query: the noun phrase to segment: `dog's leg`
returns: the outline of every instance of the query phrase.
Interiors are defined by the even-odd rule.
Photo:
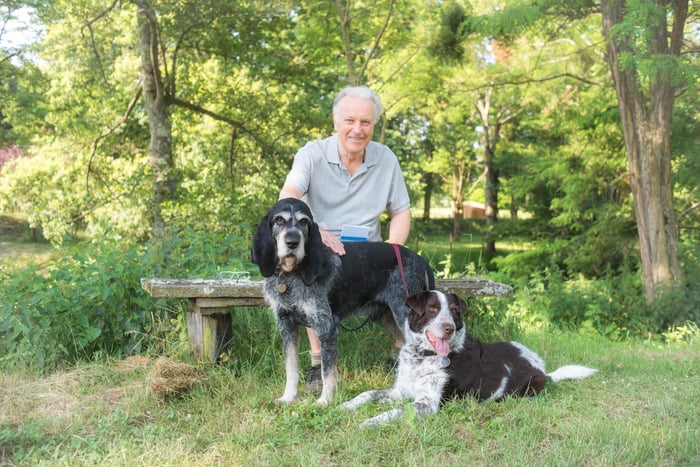
[[[285,320],[280,320],[278,324],[282,338],[285,358],[286,383],[283,395],[277,400],[280,402],[289,403],[293,401],[297,395],[299,380],[299,352],[298,329],[296,325]]]
[[[439,396],[436,398],[431,395],[424,395],[417,397],[413,404],[417,416],[420,416],[428,414],[434,414],[438,412],[439,408],[440,397]]]
[[[394,388],[382,390],[370,390],[362,393],[341,405],[343,410],[353,411],[362,405],[369,402],[389,403],[399,401],[404,398],[400,391]],[[402,406],[382,413],[361,423],[360,428],[373,428],[379,425],[388,423],[403,416],[405,410]]]
[[[322,336],[319,332],[319,339],[321,343],[322,371],[322,377],[323,387],[321,395],[316,402],[318,405],[327,406],[332,402],[338,381],[337,360],[337,332],[330,331]]]
[[[396,389],[392,388],[391,389],[377,390],[372,390],[366,391],[358,395],[354,398],[342,404],[341,408],[345,410],[352,411],[356,410],[359,407],[369,402],[376,402],[387,403],[396,401],[401,399],[401,394]]]
[[[380,414],[361,423],[360,426],[362,428],[374,428],[380,425],[389,423],[400,418],[404,415],[405,411],[404,407],[398,407],[400,408],[395,408]]]

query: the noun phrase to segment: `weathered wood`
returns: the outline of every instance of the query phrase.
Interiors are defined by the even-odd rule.
[[[209,362],[216,362],[219,356],[232,339],[232,320],[230,309],[236,307],[266,306],[262,293],[263,280],[237,279],[181,279],[141,278],[141,285],[151,296],[159,298],[188,298],[191,310],[187,313],[187,325],[190,344],[192,350],[200,361]],[[513,291],[511,286],[486,279],[475,278],[445,279],[436,280],[436,289],[468,297],[502,296],[511,295]]]
[[[263,280],[213,279],[173,279],[151,278],[141,278],[142,288],[154,297],[189,298],[262,298],[261,288]]]
[[[141,278],[142,288],[154,297],[187,298],[221,298],[231,300],[230,305],[221,305],[217,304],[212,306],[265,306],[261,288],[264,280],[208,279],[179,279]],[[466,278],[462,279],[436,279],[436,288],[443,291],[455,293],[462,296],[482,297],[487,296],[502,296],[511,295],[513,291],[511,286],[486,279],[476,278]]]
[[[217,313],[204,313],[191,311],[187,313],[187,325],[190,348],[200,361],[212,363],[216,362],[223,351],[229,346],[232,339],[232,321],[231,314],[228,308],[220,308]]]

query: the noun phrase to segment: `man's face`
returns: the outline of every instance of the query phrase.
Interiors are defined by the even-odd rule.
[[[337,108],[337,114],[333,115],[334,122],[334,126],[339,136],[340,154],[358,155],[364,152],[372,137],[376,118],[374,105],[372,101],[351,96],[346,96],[340,102]]]

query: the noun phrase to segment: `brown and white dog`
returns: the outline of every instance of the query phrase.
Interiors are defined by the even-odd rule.
[[[466,333],[462,319],[468,305],[456,295],[433,290],[412,295],[405,301],[410,309],[404,328],[405,343],[399,355],[396,384],[390,389],[366,391],[340,406],[347,410],[353,410],[370,401],[389,402],[411,399],[417,415],[436,413],[442,400],[455,396],[472,396],[484,402],[498,401],[507,396],[530,396],[538,394],[544,388],[548,378],[555,382],[565,379],[580,379],[594,374],[597,370],[577,365],[564,366],[551,373],[545,373],[545,364],[537,354],[518,342],[482,343]],[[403,415],[404,408],[395,408],[362,422],[362,427],[372,427],[395,420]]]

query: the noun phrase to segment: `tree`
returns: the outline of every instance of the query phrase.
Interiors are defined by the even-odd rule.
[[[512,2],[494,14],[486,15],[480,30],[509,42],[536,28],[555,31],[566,24],[583,20],[594,14],[602,13],[604,34],[607,46],[607,62],[612,73],[625,143],[639,239],[643,281],[648,300],[654,300],[658,289],[668,285],[682,283],[683,274],[679,254],[679,233],[673,203],[673,178],[670,136],[672,113],[675,96],[682,91],[696,87],[697,66],[693,66],[691,53],[685,57],[681,54],[682,48],[697,52],[698,47],[690,42],[683,32],[688,13],[688,1],[642,0],[634,2],[623,0],[604,0],[599,7],[593,2],[585,0],[563,4],[558,0],[548,0],[541,2]]]
[[[642,266],[643,283],[649,302],[655,298],[660,288],[682,281],[683,276],[679,253],[679,232],[673,201],[673,176],[670,147],[672,115],[675,96],[683,84],[681,65],[679,59],[684,38],[683,31],[688,12],[688,0],[631,2],[623,0],[602,0],[603,31],[607,41],[607,58],[615,85],[628,160],[630,179],[635,208]]]

